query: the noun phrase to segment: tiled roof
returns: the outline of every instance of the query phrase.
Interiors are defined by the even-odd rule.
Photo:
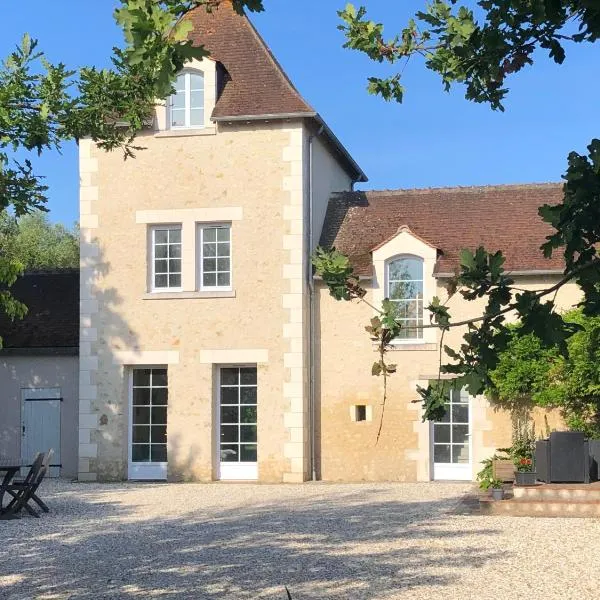
[[[550,259],[544,259],[540,247],[552,229],[538,216],[538,207],[546,203],[555,204],[562,199],[562,184],[531,184],[475,187],[379,191],[375,192],[352,192],[337,194],[330,200],[320,242],[322,246],[333,246],[350,257],[357,273],[363,275],[372,275],[372,250],[397,232],[400,227],[406,226],[415,234],[439,250],[436,273],[452,273],[458,268],[460,250],[464,248],[474,249],[481,245],[490,251],[502,250],[506,258],[505,269],[513,271],[561,271],[564,267],[559,251]]]
[[[314,110],[301,96],[287,77],[267,46],[246,16],[237,13],[230,2],[223,2],[209,13],[204,6],[200,6],[189,13],[186,17],[192,21],[194,28],[190,35],[195,44],[205,46],[213,59],[222,65],[225,71],[220,92],[213,114],[213,118],[306,113],[311,116],[315,114]]]
[[[64,269],[66,270],[27,273],[12,286],[11,291],[14,297],[24,303],[28,308],[28,313],[23,320],[10,321],[4,313],[0,314],[0,334],[4,351],[18,349],[60,349],[75,351],[79,345],[79,271],[75,269]]]
[[[231,2],[223,2],[209,12],[202,5],[189,12],[185,18],[191,20],[194,27],[189,38],[197,45],[204,45],[210,54],[210,58],[217,62],[217,101],[211,117],[215,122],[248,118],[304,118],[313,120],[315,131],[321,131],[334,153],[338,154],[342,164],[354,181],[367,181],[366,175],[319,115],[302,97],[290,80],[246,15],[240,15],[233,8]]]

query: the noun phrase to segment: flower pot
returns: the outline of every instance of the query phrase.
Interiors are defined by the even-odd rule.
[[[526,486],[531,485],[535,485],[537,480],[537,473],[533,471],[522,471],[524,472],[515,471],[515,484],[517,485]]]
[[[502,500],[504,496],[504,490],[501,488],[491,488],[491,493],[493,500]]]
[[[492,465],[493,463],[493,478],[506,482],[514,482],[514,473],[515,467],[512,459],[494,459]]]

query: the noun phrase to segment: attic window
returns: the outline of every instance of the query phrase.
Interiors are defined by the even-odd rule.
[[[396,318],[403,327],[400,333],[399,339],[422,339],[423,335],[423,287],[423,261],[420,257],[405,256],[395,258],[387,263],[387,296],[396,307]]]
[[[178,75],[175,84],[175,93],[171,95],[168,102],[169,112],[169,123],[171,129],[194,128],[200,128],[204,127],[204,74],[200,71],[196,71],[186,70]]]

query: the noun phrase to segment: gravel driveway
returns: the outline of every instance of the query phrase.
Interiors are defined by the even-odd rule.
[[[600,596],[600,520],[515,518],[469,515],[460,510],[462,498],[471,488],[468,484],[313,484],[281,486],[245,484],[79,484],[47,481],[43,494],[53,512],[38,519],[28,518],[0,523],[0,599],[103,599],[108,598],[285,599],[284,584],[289,586],[295,600],[424,599],[592,599]]]

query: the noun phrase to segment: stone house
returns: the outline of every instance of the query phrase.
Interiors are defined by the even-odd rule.
[[[137,159],[124,161],[118,152],[103,153],[89,140],[80,141],[81,213],[81,247],[78,472],[79,480],[165,479],[172,480],[258,480],[266,482],[301,482],[315,477],[327,480],[389,480],[472,479],[479,460],[505,442],[511,428],[508,416],[492,412],[483,398],[453,397],[448,424],[422,424],[419,406],[413,403],[415,386],[435,375],[440,339],[432,329],[397,342],[399,374],[394,376],[381,441],[374,445],[380,410],[380,383],[369,374],[375,351],[363,329],[372,314],[365,304],[337,304],[313,275],[309,255],[319,242],[347,251],[374,302],[391,294],[404,306],[406,319],[417,325],[423,320],[423,307],[433,295],[444,295],[447,276],[455,270],[459,249],[481,244],[508,249],[508,266],[526,287],[536,288],[558,277],[560,262],[542,260],[537,249],[547,232],[534,212],[537,206],[561,195],[557,185],[385,192],[353,192],[354,184],[368,179],[317,112],[301,97],[248,19],[225,4],[208,15],[202,7],[187,15],[193,24],[192,40],[207,47],[212,58],[190,63],[177,78],[176,93],[157,107],[153,125],[140,136]],[[561,300],[566,307],[576,299],[576,289],[564,289]],[[453,299],[454,316],[473,309]]]

